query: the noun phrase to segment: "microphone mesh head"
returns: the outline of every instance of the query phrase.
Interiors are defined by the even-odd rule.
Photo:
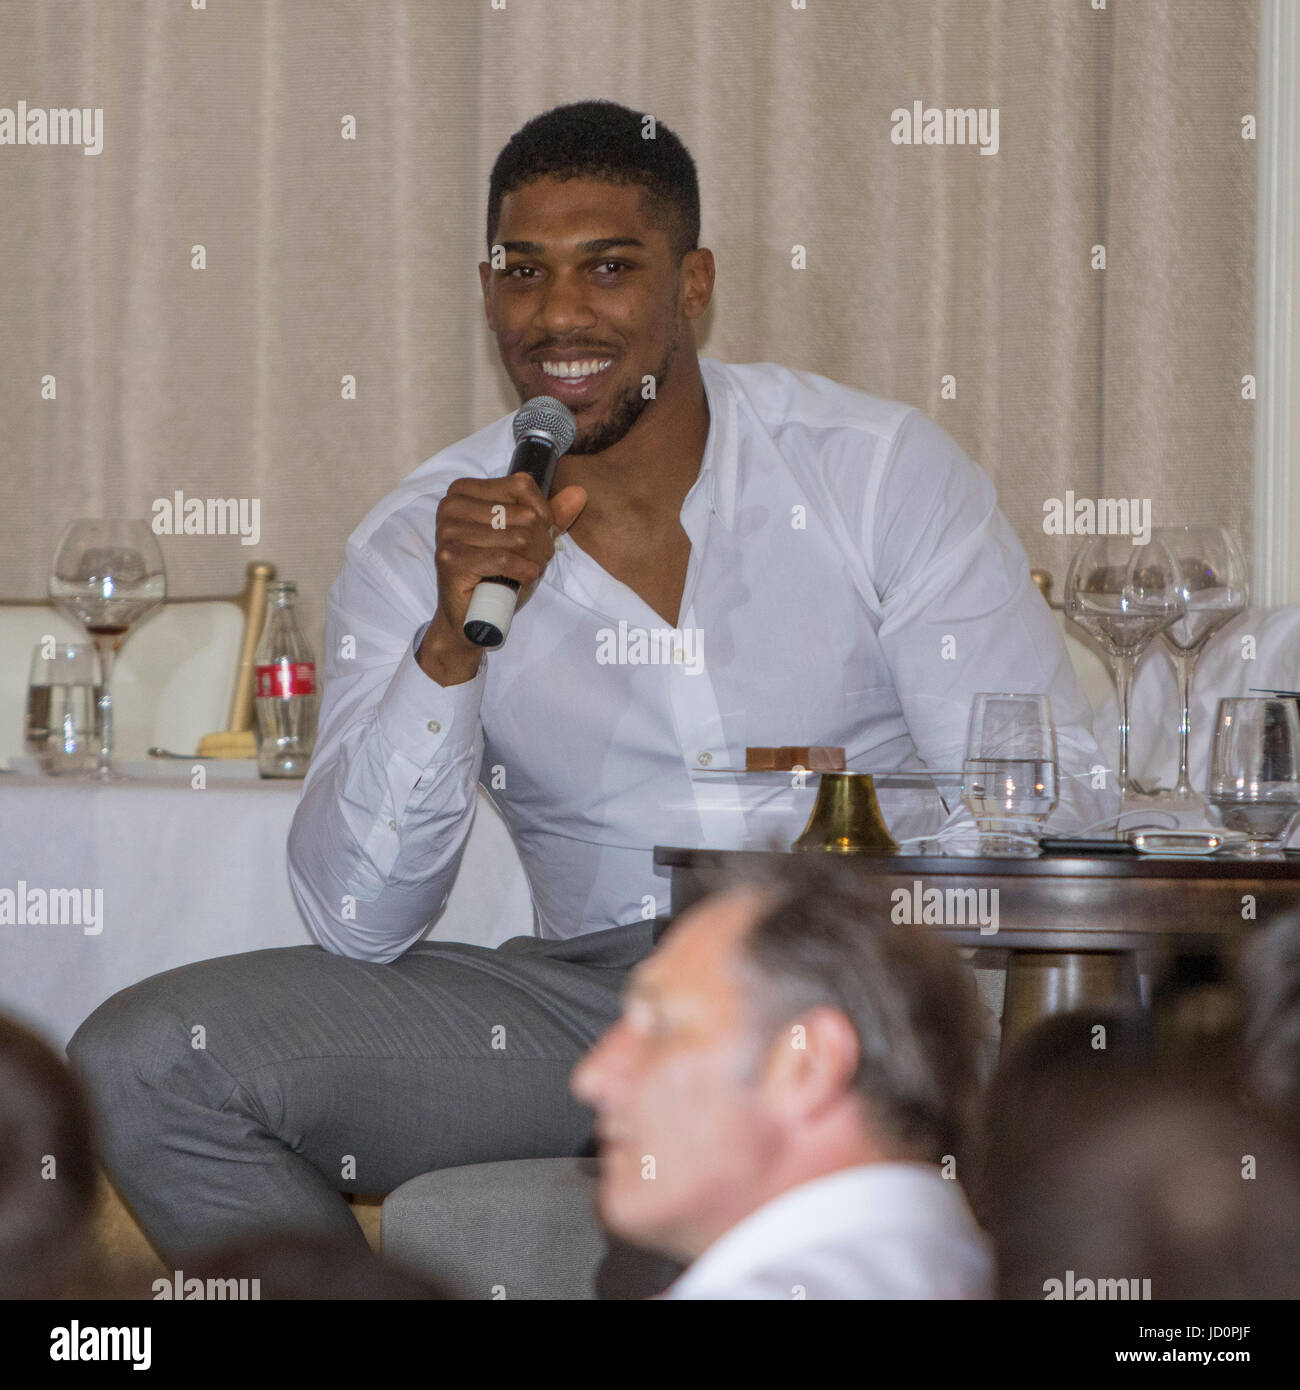
[[[542,434],[554,441],[559,455],[563,455],[571,446],[576,436],[576,423],[572,414],[562,402],[551,396],[541,395],[529,399],[519,409],[514,418],[513,431],[516,444],[528,434]]]

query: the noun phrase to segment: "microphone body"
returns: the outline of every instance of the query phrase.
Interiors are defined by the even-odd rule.
[[[511,460],[509,475],[523,472],[532,477],[543,497],[549,497],[558,460],[572,443],[577,428],[571,414],[557,399],[543,396],[533,398],[521,407],[515,418],[514,431],[517,442]],[[501,647],[507,637],[518,600],[519,582],[506,576],[492,576],[479,580],[469,604],[463,629],[466,637],[476,645],[489,649]]]

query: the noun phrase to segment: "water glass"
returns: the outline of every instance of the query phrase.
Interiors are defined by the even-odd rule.
[[[1207,794],[1209,804],[1226,829],[1243,832],[1249,837],[1241,853],[1242,857],[1278,857],[1300,819],[1300,714],[1293,698],[1235,697],[1218,701]]]
[[[102,691],[99,662],[93,644],[44,639],[34,650],[29,680],[25,728],[26,751],[35,756],[46,773],[56,774],[89,772],[98,768],[101,732],[99,710]]]
[[[980,830],[982,854],[999,857],[1033,857],[1040,853],[1037,839],[1058,799],[1056,738],[1049,697],[1044,694],[978,693],[973,700],[963,772],[963,799]]]

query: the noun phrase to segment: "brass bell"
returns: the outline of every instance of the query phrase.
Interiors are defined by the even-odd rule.
[[[796,851],[820,851],[843,854],[857,853],[890,855],[899,853],[899,846],[890,834],[878,803],[872,774],[834,771],[822,774],[816,802],[807,825],[791,847]]]

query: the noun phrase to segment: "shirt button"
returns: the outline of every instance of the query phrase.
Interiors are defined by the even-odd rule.
[[[697,756],[697,761],[702,766],[709,766],[712,762],[713,758],[711,753],[707,751],[702,751]]]
[[[394,820],[390,820],[388,823],[388,828],[392,831],[396,831],[397,827],[397,822]]]
[[[439,721],[435,720],[430,720],[427,725],[428,731],[434,734],[441,732],[441,725]]]

